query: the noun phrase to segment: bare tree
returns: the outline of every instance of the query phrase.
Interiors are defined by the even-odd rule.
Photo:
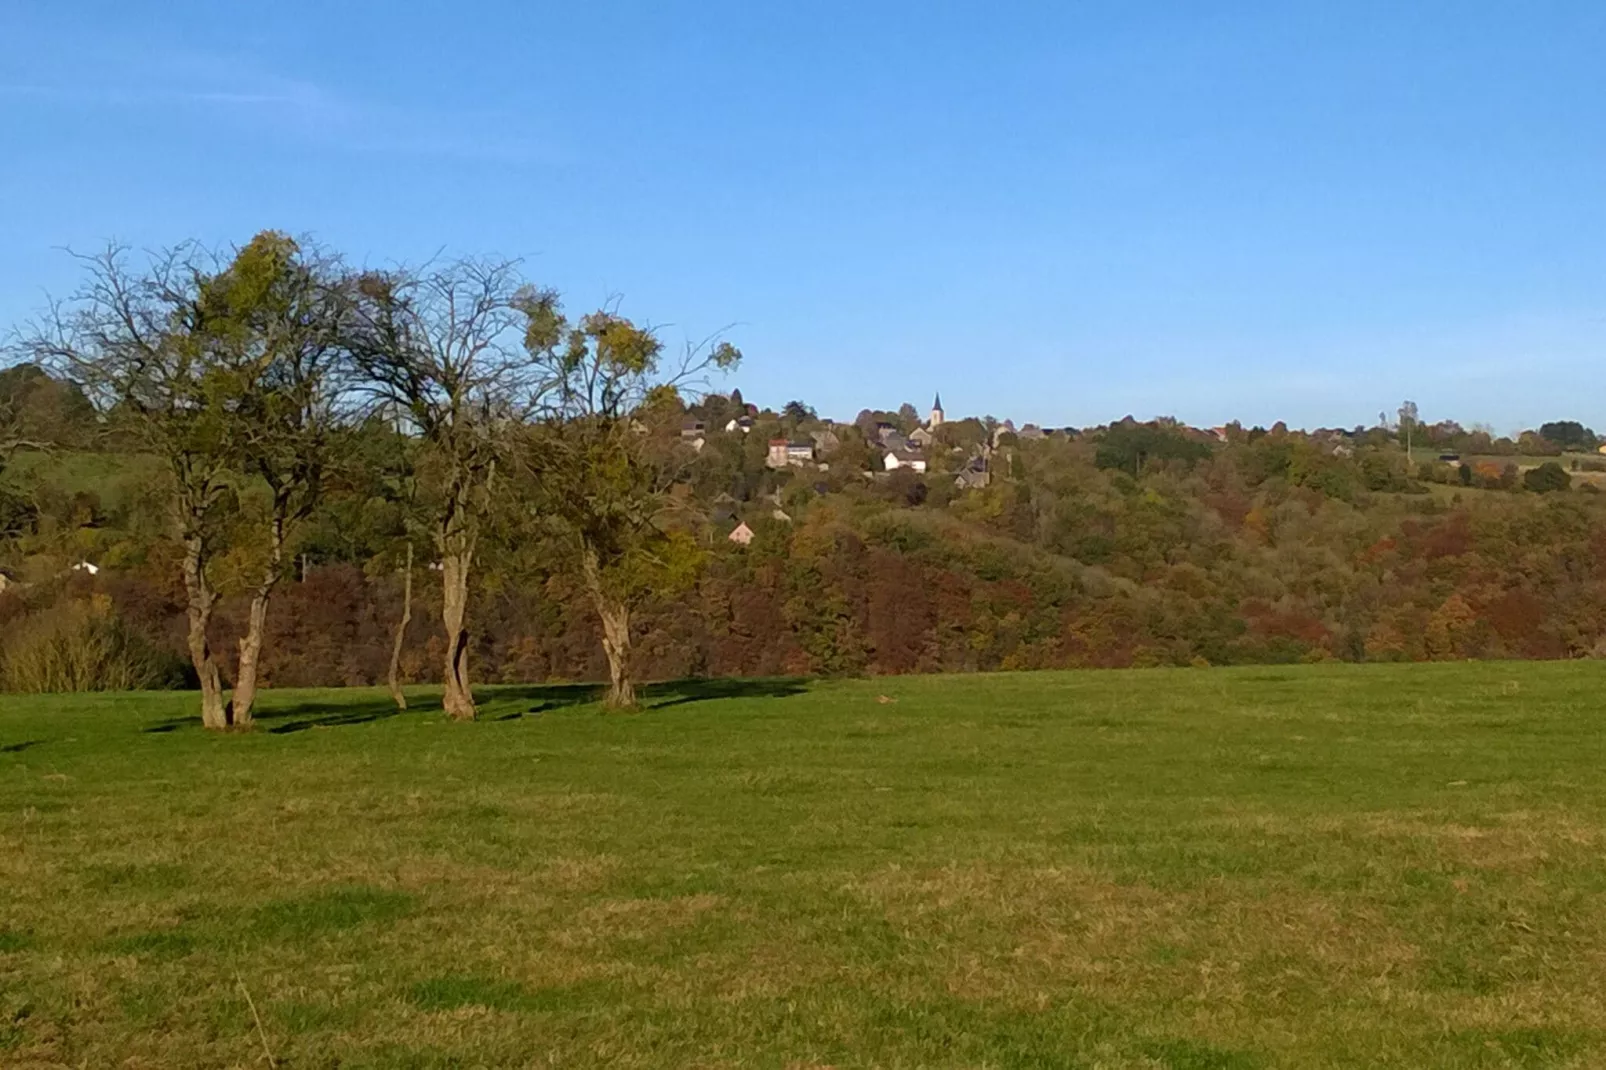
[[[192,244],[154,253],[136,267],[127,248],[113,245],[96,255],[80,256],[87,278],[80,290],[25,329],[22,346],[37,362],[60,371],[75,381],[103,414],[166,464],[171,477],[172,510],[183,552],[182,571],[187,597],[188,647],[201,690],[203,724],[216,730],[232,726],[232,716],[225,705],[220,670],[207,636],[217,597],[208,569],[219,548],[222,506],[232,490],[230,474],[238,453],[240,424],[235,417],[248,375],[230,363],[235,349],[220,340],[230,332],[226,311],[209,298],[208,287],[218,268],[216,258]]]
[[[532,322],[515,308],[555,304],[555,298],[521,285],[516,263],[465,259],[418,269],[365,274],[357,283],[359,298],[350,343],[365,387],[378,402],[401,413],[425,447],[420,469],[433,501],[432,534],[442,579],[442,620],[446,642],[443,676],[445,711],[457,720],[476,716],[470,681],[468,611],[470,577],[483,519],[488,508],[498,459],[509,429],[523,420],[543,385],[518,344]]]

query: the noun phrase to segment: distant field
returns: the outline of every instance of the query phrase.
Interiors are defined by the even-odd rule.
[[[1202,1070],[1285,1067],[1592,1067],[1606,1065],[1606,664],[1557,663],[1273,668],[904,678],[822,684],[730,683],[660,689],[641,715],[605,715],[573,689],[490,689],[481,723],[454,726],[430,708],[394,717],[376,692],[270,692],[264,724],[251,736],[215,738],[195,728],[186,694],[0,699],[0,1066],[77,1068],[818,1067],[1067,1067]]]
[[[1458,454],[1458,462],[1476,466],[1480,464],[1491,464],[1498,468],[1503,468],[1508,464],[1516,464],[1520,472],[1535,468],[1548,461],[1554,461],[1569,472],[1576,484],[1592,483],[1606,488],[1606,473],[1583,470],[1573,471],[1575,461],[1581,466],[1606,463],[1606,456],[1595,452],[1570,452],[1554,457],[1498,455]],[[1411,450],[1411,460],[1415,463],[1428,463],[1437,462],[1443,451],[1418,447]]]

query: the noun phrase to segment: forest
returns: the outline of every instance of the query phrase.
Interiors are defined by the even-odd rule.
[[[197,688],[208,727],[246,727],[260,687],[362,685],[440,682],[452,716],[474,717],[474,682],[606,681],[611,704],[632,706],[638,681],[708,676],[885,674],[1061,668],[1606,656],[1606,454],[1585,423],[1561,419],[1515,436],[1422,419],[1411,402],[1371,426],[1304,430],[1120,419],[1093,428],[1042,428],[990,417],[924,416],[907,403],[832,421],[799,399],[771,409],[746,402],[732,381],[743,355],[722,337],[675,349],[612,306],[571,319],[557,294],[528,283],[517,263],[468,258],[383,271],[357,270],[312,242],[269,231],[222,252],[185,244],[149,256],[114,247],[82,259],[83,288],[9,333],[0,399],[0,686],[13,691]]]

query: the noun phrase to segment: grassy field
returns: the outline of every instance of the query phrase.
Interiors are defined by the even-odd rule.
[[[0,1066],[77,1068],[814,1067],[1596,1067],[1606,1060],[1606,664],[1571,663],[1279,668],[912,678],[820,684],[732,683],[660,688],[643,714],[605,715],[573,689],[488,689],[484,721],[454,726],[428,708],[393,717],[375,692],[272,692],[262,727],[250,736],[208,737],[190,720],[190,695],[0,698]]]

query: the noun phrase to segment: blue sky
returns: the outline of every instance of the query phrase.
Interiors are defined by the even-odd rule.
[[[525,256],[530,277],[563,290],[573,312],[622,296],[623,310],[679,341],[727,326],[748,360],[733,382],[766,405],[801,396],[834,416],[942,395],[950,410],[1060,425],[1169,414],[1197,423],[1357,424],[1412,397],[1425,415],[1510,429],[1560,417],[1606,426],[1606,6],[1597,0],[1409,2],[749,3],[305,2],[252,4],[0,0],[0,319],[9,323],[76,278],[61,246],[241,241],[266,226],[315,235],[361,262],[419,258],[443,249]]]

